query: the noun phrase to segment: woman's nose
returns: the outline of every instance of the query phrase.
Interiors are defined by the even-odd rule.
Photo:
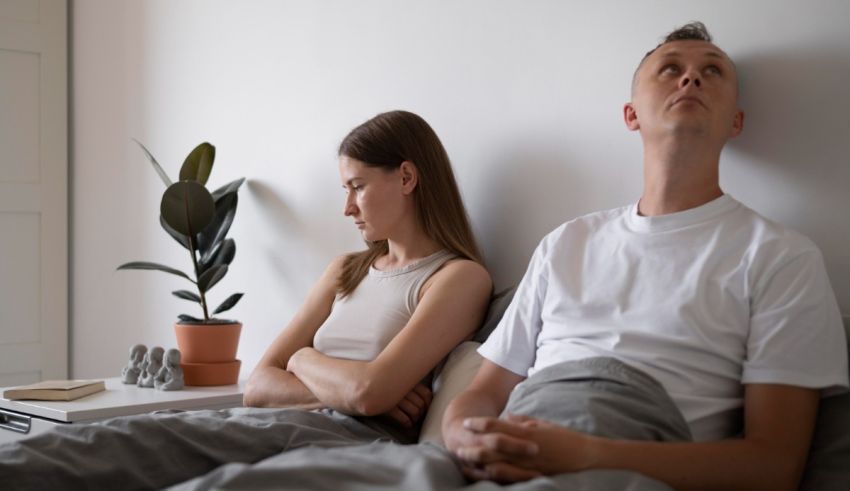
[[[344,208],[343,210],[344,216],[350,216],[356,213],[356,206],[354,203],[352,198],[348,197],[347,197],[345,202],[344,204]]]

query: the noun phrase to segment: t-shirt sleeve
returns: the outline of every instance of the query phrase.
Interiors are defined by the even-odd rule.
[[[776,383],[835,391],[848,386],[848,351],[840,312],[820,252],[813,246],[782,262],[766,276],[763,284],[756,286],[752,297],[750,329],[747,344],[747,357],[743,365],[742,383],[746,384],[759,383]]]
[[[478,351],[486,359],[516,374],[526,377],[536,358],[537,337],[542,326],[541,313],[543,301],[545,297],[548,281],[547,237],[543,239],[533,254],[528,268],[518,287],[513,299],[499,323]]]

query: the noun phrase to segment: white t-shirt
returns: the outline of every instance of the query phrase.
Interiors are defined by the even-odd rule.
[[[733,436],[741,430],[742,384],[767,383],[834,389],[848,386],[847,351],[841,317],[819,250],[810,240],[756,214],[727,194],[698,208],[652,218],[638,215],[636,205],[587,215],[561,225],[541,241],[503,319],[479,351],[487,359],[524,377],[555,363],[598,356],[611,356],[648,373],[663,385],[687,419],[696,440],[714,440]]]

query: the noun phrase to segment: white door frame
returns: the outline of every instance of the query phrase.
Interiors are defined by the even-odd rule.
[[[0,386],[15,385],[43,379],[66,378],[68,373],[68,203],[67,0],[0,0],[0,149]]]

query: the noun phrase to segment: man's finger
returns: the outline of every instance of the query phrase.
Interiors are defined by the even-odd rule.
[[[516,466],[505,462],[495,462],[485,466],[486,473],[489,477],[489,479],[500,483],[510,483],[529,480],[540,476],[541,472]]]
[[[472,464],[485,464],[502,460],[504,460],[505,456],[490,448],[483,446],[473,446],[469,447],[461,447],[455,450],[455,455],[464,462]]]
[[[480,433],[498,432],[518,437],[527,437],[529,434],[529,429],[520,424],[492,417],[470,417],[463,420],[463,427],[468,430],[473,432]]]
[[[535,422],[538,420],[527,415],[515,414],[509,414],[505,417],[507,421],[521,424],[524,423]]]
[[[486,470],[467,465],[462,465],[461,470],[463,474],[468,480],[472,481],[476,481],[485,480],[489,479],[489,475]]]
[[[480,436],[480,443],[489,448],[495,450],[504,455],[525,457],[526,456],[533,456],[537,454],[539,450],[537,443],[527,439],[519,438],[500,433],[488,433]]]

